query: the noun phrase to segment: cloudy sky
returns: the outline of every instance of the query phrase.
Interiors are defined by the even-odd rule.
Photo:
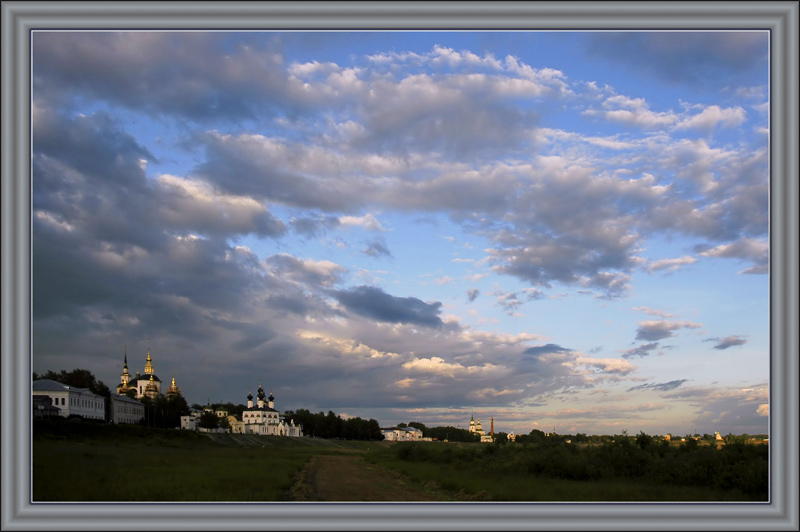
[[[767,433],[769,416],[768,257],[768,33],[471,32],[141,32],[33,32],[32,119],[33,371],[87,368],[110,387],[118,385],[125,351],[131,371],[142,371],[148,348],[160,379],[175,378],[190,403],[245,402],[248,390],[271,389],[281,410],[302,408],[377,419],[384,426],[407,421],[467,427],[472,412],[497,430],[527,433],[533,429],[566,433]]]

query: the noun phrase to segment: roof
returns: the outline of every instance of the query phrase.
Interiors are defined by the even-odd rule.
[[[80,388],[71,386],[49,379],[40,379],[33,381],[32,391],[55,391],[66,392],[70,391],[81,392],[89,391],[89,388]]]
[[[131,398],[125,395],[116,394],[112,394],[111,398],[115,401],[125,402],[139,404],[144,404],[139,401]]]
[[[71,386],[49,379],[39,379],[32,382],[32,392],[72,392],[82,394],[90,394],[97,397],[104,397],[93,392],[88,388],[82,388]]]
[[[261,411],[278,412],[278,410],[264,406],[263,407],[253,406],[254,407],[247,408],[242,412],[255,411]]]
[[[145,383],[149,383],[150,381],[150,376],[140,376],[132,379],[128,381],[128,386],[130,386],[139,381],[141,381]],[[160,382],[162,381],[154,374],[151,376],[153,377],[153,381]]]

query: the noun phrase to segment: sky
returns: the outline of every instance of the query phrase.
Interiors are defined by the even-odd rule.
[[[33,31],[32,36],[32,371],[88,369],[113,390],[127,355],[130,372],[142,371],[149,350],[158,378],[168,383],[172,375],[189,403],[244,402],[261,385],[273,393],[278,410],[306,409],[376,419],[383,427],[409,421],[466,428],[472,416],[499,432],[585,434],[766,434],[769,429],[769,53],[767,32],[395,32]]]

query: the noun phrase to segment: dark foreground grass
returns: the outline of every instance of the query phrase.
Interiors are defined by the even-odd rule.
[[[210,436],[185,431],[58,422],[34,425],[32,482],[34,502],[105,501],[145,502],[286,501],[293,478],[314,455],[370,449],[370,443],[259,436],[223,435]],[[373,449],[381,444],[371,443]]]
[[[527,473],[489,472],[465,463],[439,463],[427,461],[415,462],[400,459],[396,448],[371,454],[366,458],[380,466],[399,472],[414,482],[452,492],[459,500],[473,500],[503,502],[737,502],[753,500],[737,490],[723,490],[704,487],[663,484],[627,479],[576,481],[534,475]]]

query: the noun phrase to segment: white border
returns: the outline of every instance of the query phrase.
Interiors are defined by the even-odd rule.
[[[0,523],[2,530],[111,530],[128,527],[179,530],[374,530],[405,530],[424,527],[442,530],[699,530],[798,530],[798,331],[798,62],[798,5],[797,1],[765,2],[653,2],[186,2],[2,2],[2,290],[2,416],[2,478]],[[30,418],[28,385],[30,378],[30,73],[29,69],[30,31],[38,29],[90,30],[95,29],[348,30],[553,30],[768,29],[771,33],[771,189],[770,193],[771,387],[771,502],[767,504],[461,504],[343,504],[288,503],[203,505],[181,504],[30,504]]]

